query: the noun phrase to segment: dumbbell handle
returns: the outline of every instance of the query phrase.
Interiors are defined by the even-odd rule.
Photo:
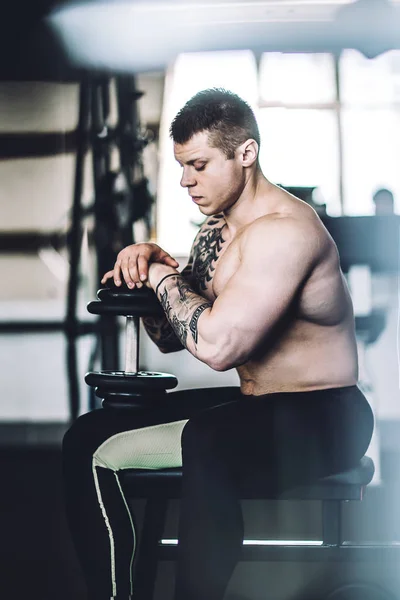
[[[125,374],[137,374],[139,370],[139,317],[131,316],[126,316],[126,323],[125,358]]]

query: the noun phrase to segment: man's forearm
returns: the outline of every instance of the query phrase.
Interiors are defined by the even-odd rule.
[[[178,351],[184,348],[174,331],[166,316],[162,315],[163,316],[141,318],[147,333],[153,342],[157,345],[161,352],[166,353]]]
[[[178,338],[166,315],[165,314],[161,316],[142,318],[143,324],[151,340],[157,345],[161,352],[165,353],[174,352],[184,349],[185,347]],[[188,263],[185,268],[181,271],[180,276],[188,282],[191,280],[192,272],[193,258],[191,254]]]
[[[158,284],[156,289],[158,298],[163,308],[167,318],[181,344],[189,350],[193,355],[197,356],[198,332],[198,320],[205,311],[210,311],[212,304],[203,297],[199,295],[192,289],[187,281],[179,273],[167,272]]]

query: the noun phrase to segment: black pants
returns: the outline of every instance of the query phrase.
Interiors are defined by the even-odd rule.
[[[180,465],[180,447],[182,443],[183,478],[175,600],[221,600],[239,556],[244,535],[239,493],[238,489],[246,478],[263,478],[273,494],[355,466],[369,445],[373,428],[373,416],[367,400],[356,386],[308,392],[278,393],[255,397],[241,395],[238,388],[219,388],[169,393],[165,408],[156,412],[138,413],[133,410],[100,409],[82,416],[73,425],[64,438],[63,453],[66,508],[70,529],[86,580],[91,600],[128,599],[132,592],[131,569],[136,544],[134,521],[119,483],[118,472],[125,468],[157,468],[174,467]]]

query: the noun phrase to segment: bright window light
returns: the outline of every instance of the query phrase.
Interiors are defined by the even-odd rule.
[[[328,215],[335,216],[343,214],[356,215],[373,214],[372,194],[380,187],[387,187],[394,192],[396,212],[400,213],[400,180],[397,175],[400,159],[400,50],[388,52],[370,60],[355,50],[347,50],[342,53],[339,64],[340,104],[338,104],[334,58],[328,54],[297,54],[265,53],[261,56],[258,70],[253,52],[247,51],[193,53],[180,55],[167,75],[160,138],[160,168],[157,212],[157,236],[160,244],[173,254],[187,256],[196,231],[203,218],[179,184],[181,171],[173,156],[172,143],[168,135],[169,123],[186,101],[199,90],[209,87],[224,87],[238,93],[255,109],[261,133],[260,164],[267,178],[283,186],[317,187],[316,201],[326,204]],[[340,148],[339,123],[342,143]]]
[[[372,195],[379,187],[386,187],[393,192],[398,213],[400,206],[400,182],[398,174],[398,166],[400,162],[400,114],[398,110],[390,109],[362,109],[355,107],[343,110],[343,134],[344,168],[343,174],[344,186],[344,205],[346,214],[355,215],[364,215],[373,214],[374,210]]]
[[[347,50],[342,53],[340,64],[340,75],[341,101],[345,106],[364,107],[383,107],[400,102],[400,51],[396,50],[391,51],[372,59],[367,58],[357,50]]]
[[[333,103],[336,99],[334,60],[332,55],[326,54],[303,54],[263,53],[260,63],[260,102],[282,104],[305,103]]]
[[[204,217],[192,202],[187,191],[180,186],[181,170],[173,155],[173,144],[169,137],[169,126],[179,109],[197,92],[210,87],[222,87],[238,94],[255,109],[257,105],[258,95],[256,62],[253,54],[249,51],[236,51],[232,52],[214,52],[181,54],[168,74],[164,95],[164,103],[160,131],[160,164],[157,211],[157,239],[159,244],[174,256],[183,256],[188,255],[199,224],[203,221]]]
[[[269,108],[259,110],[259,121],[262,141],[260,155],[260,163],[266,177],[275,183],[287,186],[318,186],[318,200],[326,203],[329,215],[337,215],[341,213],[339,183],[339,160],[337,123],[335,114],[333,110]]]
[[[361,53],[354,50],[346,50],[342,55],[340,62],[340,80],[342,109],[344,210],[347,215],[364,215],[373,214],[374,210],[372,195],[380,187],[388,188],[394,193],[396,213],[400,211],[400,181],[398,177],[398,165],[400,161],[400,51],[391,51],[373,59],[367,59]]]
[[[306,546],[304,547],[313,546],[322,546],[324,541],[320,540],[262,540],[260,539],[256,540],[252,540],[251,539],[242,541],[244,546]],[[179,540],[175,539],[161,539],[160,542],[161,545],[177,545]]]

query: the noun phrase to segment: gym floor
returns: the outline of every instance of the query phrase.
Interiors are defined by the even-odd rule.
[[[60,470],[61,449],[61,441],[65,426],[15,424],[0,426],[0,468],[4,478],[0,498],[1,562],[0,597],[18,600],[29,598],[33,600],[85,600],[85,590],[68,531],[63,508],[62,481]]]
[[[15,600],[85,600],[85,588],[69,534],[63,509],[62,482],[60,470],[61,442],[66,424],[2,424],[0,428],[0,452],[3,483],[0,497],[1,563],[0,597]],[[370,581],[390,591],[400,600],[400,580],[397,573],[400,557],[400,548],[390,565],[372,563],[334,566],[334,572],[329,573],[325,564],[264,563],[240,564],[234,575],[228,596],[229,600],[296,600],[296,589],[315,591],[315,587],[341,578]],[[388,423],[382,437],[393,446],[382,453],[382,485],[369,487],[363,503],[349,503],[344,508],[344,525],[347,539],[362,541],[377,541],[400,540],[400,471],[398,467],[400,456],[399,437],[396,424]],[[283,537],[301,538],[302,533],[312,539],[318,539],[318,510],[314,503],[303,502],[295,507],[289,503],[270,504],[249,502],[244,505],[247,537],[278,536],[278,528]],[[170,583],[156,586],[165,592],[155,596],[168,600],[172,577],[172,564],[164,563],[159,570],[159,578]],[[172,535],[177,512],[172,506],[171,529],[166,535]]]

